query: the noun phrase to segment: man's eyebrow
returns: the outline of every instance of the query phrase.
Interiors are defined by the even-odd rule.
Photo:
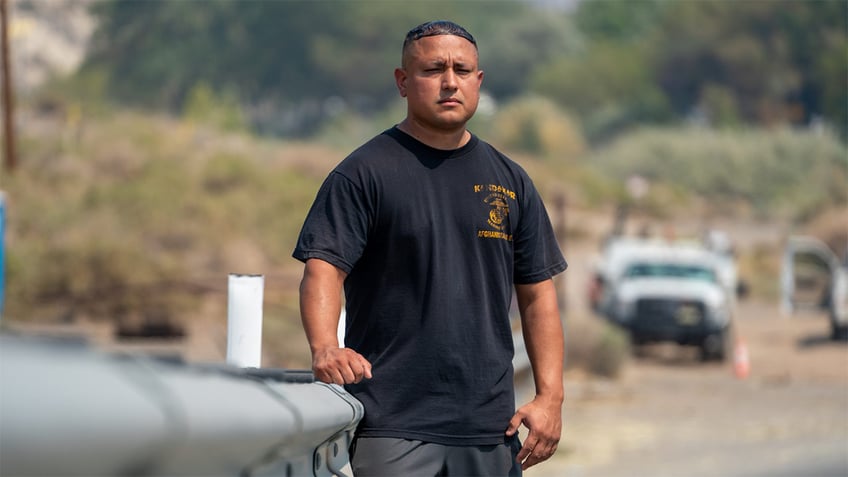
[[[427,66],[434,66],[443,67],[447,66],[448,62],[446,59],[440,58],[439,59],[435,59],[425,62]],[[474,63],[460,60],[454,60],[451,65],[455,68],[464,68],[471,69]]]

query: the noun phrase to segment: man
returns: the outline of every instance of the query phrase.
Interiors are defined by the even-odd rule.
[[[350,452],[354,475],[520,475],[522,470],[550,458],[561,434],[563,335],[552,277],[567,268],[542,202],[529,177],[519,166],[465,129],[477,107],[482,79],[475,39],[463,28],[449,21],[435,21],[420,25],[408,33],[402,49],[402,66],[394,71],[397,88],[408,104],[406,119],[358,148],[332,171],[320,189],[301,232],[293,256],[306,264],[300,290],[302,319],[311,351],[315,379],[344,385],[366,408]],[[536,398],[515,411],[512,362],[513,344],[508,312],[514,286],[536,387]],[[336,336],[343,289],[346,309],[345,347],[341,349]],[[522,447],[516,434],[522,423],[529,430]]]

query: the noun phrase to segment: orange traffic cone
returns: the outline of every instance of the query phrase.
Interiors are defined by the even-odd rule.
[[[747,378],[750,372],[750,360],[747,346],[743,338],[738,338],[734,348],[734,375],[739,379],[743,379]]]

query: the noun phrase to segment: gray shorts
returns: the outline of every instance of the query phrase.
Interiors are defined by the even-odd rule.
[[[449,446],[399,438],[361,437],[353,440],[350,450],[351,467],[355,477],[397,477],[401,476],[430,477],[457,477],[486,476],[520,477],[522,473],[520,465],[515,460],[521,444],[517,437],[510,439],[505,444],[476,446]]]

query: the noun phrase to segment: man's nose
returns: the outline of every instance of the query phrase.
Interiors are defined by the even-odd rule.
[[[457,89],[457,75],[452,69],[448,68],[443,75],[442,82],[442,89]]]

